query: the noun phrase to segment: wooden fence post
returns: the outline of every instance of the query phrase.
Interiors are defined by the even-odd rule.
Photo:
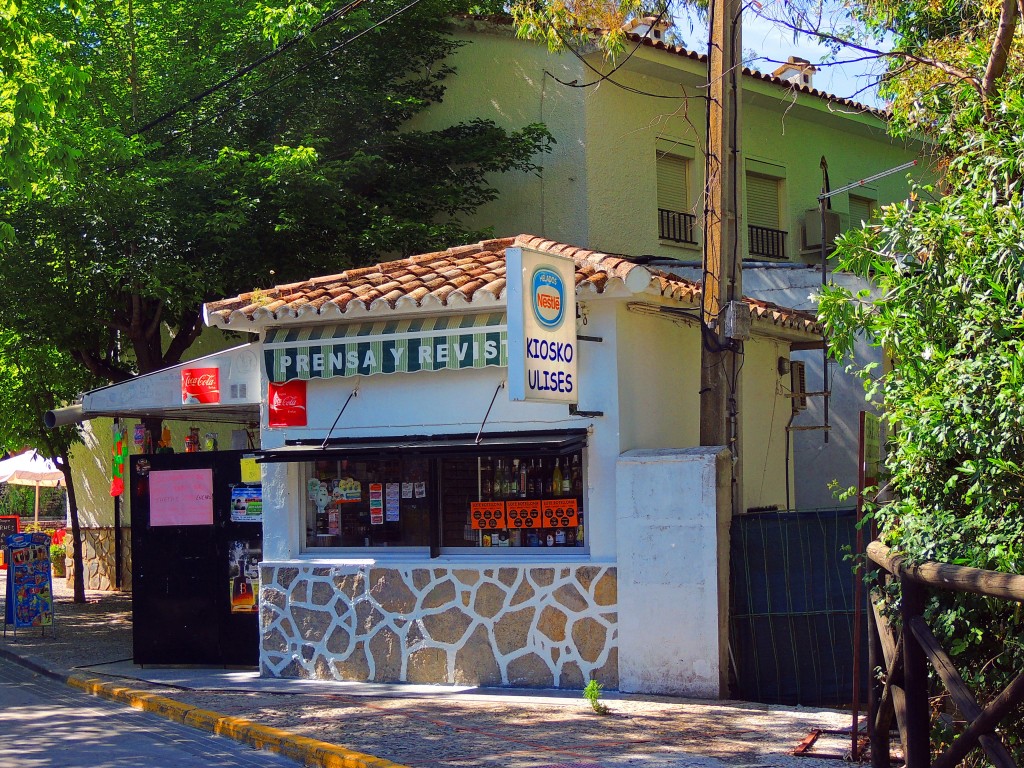
[[[930,715],[929,710],[927,656],[909,629],[911,617],[922,616],[926,597],[924,588],[908,579],[900,577],[901,592],[902,636],[904,667],[904,682],[906,702],[906,726],[907,742],[904,746],[906,763],[906,768],[930,768]]]
[[[884,684],[876,675],[876,669],[887,669],[878,628],[871,604],[873,589],[867,589],[866,594],[866,612],[868,624],[868,706],[867,725],[870,743],[871,768],[890,768],[890,744],[888,728],[882,729],[876,727],[879,712],[881,707]],[[871,560],[866,560],[866,565],[872,568],[872,582],[881,588],[883,584],[882,571]]]

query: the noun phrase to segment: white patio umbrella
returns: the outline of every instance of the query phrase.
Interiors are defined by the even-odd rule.
[[[50,460],[43,458],[34,450],[30,450],[0,462],[0,483],[6,483],[18,485],[35,486],[35,496],[34,519],[38,524],[39,508],[39,487],[56,487],[62,485],[64,481],[64,476],[61,470]]]

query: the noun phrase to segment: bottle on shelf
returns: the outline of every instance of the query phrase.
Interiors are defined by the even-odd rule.
[[[498,458],[496,466],[492,485],[493,495],[494,499],[503,499],[506,492],[504,474],[504,469],[502,459]]]
[[[561,496],[569,496],[572,492],[572,484],[571,473],[568,458],[562,474],[562,482],[561,487],[562,491]]]
[[[518,484],[519,496],[521,498],[526,498],[528,494],[528,471],[525,459],[519,463],[519,480]]]
[[[519,459],[513,459],[510,479],[508,497],[511,498],[518,498],[520,494],[519,492],[520,470],[520,463]]]
[[[489,462],[481,465],[481,494],[482,500],[491,500],[493,497],[493,473]]]
[[[571,469],[571,491],[574,496],[580,496],[582,493],[582,472],[579,461],[579,456],[574,454]]]
[[[510,464],[506,462],[503,467],[502,484],[503,498],[508,498],[512,497],[512,477]]]
[[[553,474],[545,469],[542,462],[540,466],[540,471],[543,483],[542,491],[543,495],[549,497],[553,495]]]
[[[563,476],[560,464],[560,459],[556,458],[554,469],[552,475],[552,496],[561,496],[563,487]]]

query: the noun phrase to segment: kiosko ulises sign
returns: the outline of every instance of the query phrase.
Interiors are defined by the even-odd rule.
[[[572,259],[525,248],[507,248],[506,253],[508,311],[509,385],[509,399],[549,402],[577,403],[577,393],[575,263]]]

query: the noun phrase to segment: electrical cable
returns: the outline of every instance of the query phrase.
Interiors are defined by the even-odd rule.
[[[349,45],[364,35],[380,27],[419,4],[422,0],[413,0],[409,4],[329,49],[326,52],[273,81],[263,88],[256,91],[223,108],[212,115],[194,124],[193,129],[202,127],[214,121],[220,117],[254,99],[264,95],[282,83],[297,75]],[[177,140],[182,134],[175,134],[162,143],[165,146]]]
[[[659,14],[656,18],[653,24],[649,25],[648,29],[630,52],[621,62],[616,65],[606,74],[602,74],[592,67],[591,68],[594,72],[600,75],[599,79],[590,83],[580,84],[575,84],[559,83],[576,87],[585,88],[597,85],[606,80],[628,62],[630,58],[634,55],[648,37],[650,30],[660,22],[667,10],[667,6]],[[575,53],[558,29],[550,25],[548,28],[554,31],[564,45]],[[589,65],[585,60],[581,59],[584,63]]]
[[[161,124],[190,106],[197,104],[204,99],[242,78],[266,62],[271,60],[304,39],[336,20],[343,17],[363,4],[367,0],[355,0],[342,8],[330,13],[305,32],[301,32],[294,37],[280,44],[276,48],[237,70],[235,73],[214,85],[197,94],[134,131],[131,136],[142,134]]]
[[[549,29],[555,33],[565,48],[595,74],[598,75],[598,80],[588,83],[580,84],[573,81],[564,81],[548,71],[544,72],[560,84],[567,87],[586,88],[596,85],[606,81],[615,86],[630,93],[659,99],[686,100],[694,98],[685,94],[678,96],[652,93],[623,84],[611,79],[612,75],[622,67],[637,51],[648,37],[648,33],[644,34],[630,53],[608,73],[603,73],[587,61],[583,55],[569,43],[558,29],[549,25]],[[667,6],[658,16],[655,23],[661,19],[667,11]]]

